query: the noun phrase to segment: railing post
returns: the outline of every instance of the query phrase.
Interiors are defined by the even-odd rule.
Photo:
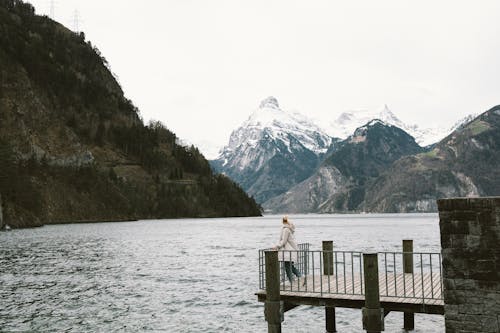
[[[266,289],[265,314],[265,318],[268,323],[268,333],[281,333],[281,322],[283,322],[283,312],[284,314],[283,304],[280,300],[280,271],[277,251],[265,251],[265,272],[266,278],[265,285]]]
[[[333,241],[322,241],[323,257],[323,275],[333,275],[334,271],[333,266],[334,268],[333,251]],[[336,323],[335,306],[325,306],[326,328],[326,332],[329,333],[337,332],[336,329]]]
[[[334,271],[333,250],[333,241],[323,241],[322,243],[323,257],[323,274],[326,275],[333,275]]]
[[[413,240],[403,240],[403,260],[404,274],[409,273],[413,274]],[[414,313],[404,312],[404,330],[414,330],[415,325],[414,320]]]
[[[365,306],[362,311],[363,313],[363,328],[369,333],[379,333],[384,330],[384,312],[380,305],[379,285],[378,266],[378,257],[377,253],[370,253],[368,254],[363,254],[364,281],[365,289]]]

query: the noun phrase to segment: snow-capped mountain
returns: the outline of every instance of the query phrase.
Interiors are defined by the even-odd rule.
[[[407,124],[402,121],[385,105],[381,110],[371,111],[373,110],[356,110],[344,112],[333,122],[330,125],[327,131],[332,136],[344,139],[351,135],[355,129],[365,124],[374,119],[379,119],[388,124],[398,127],[402,129],[414,137],[417,143],[422,146],[426,146],[437,142],[452,132],[459,124],[449,129],[442,127],[435,127],[423,128],[417,125],[413,125]]]
[[[293,150],[298,148],[293,145],[300,145],[309,150],[317,154],[325,153],[331,142],[329,135],[304,116],[298,113],[291,113],[281,110],[277,99],[273,97],[268,97],[261,102],[259,108],[253,112],[250,116],[239,128],[232,132],[228,146],[224,147],[219,157],[224,159],[225,163],[242,170],[248,167],[259,169],[267,159],[264,155],[268,154],[261,155],[256,149],[265,142],[273,142],[276,144],[273,148],[272,155],[279,152],[283,152],[282,144],[290,154]]]
[[[279,194],[298,182],[308,177],[313,169],[317,167],[321,155],[327,151],[331,143],[330,136],[310,120],[302,115],[285,111],[280,108],[277,99],[273,97],[268,97],[261,102],[259,106],[241,126],[232,132],[228,145],[224,147],[219,157],[211,163],[217,171],[227,174],[260,202]]]

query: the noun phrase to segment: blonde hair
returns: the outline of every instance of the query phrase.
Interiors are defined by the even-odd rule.
[[[288,216],[286,215],[284,216],[283,217],[282,222],[284,223],[288,223]]]

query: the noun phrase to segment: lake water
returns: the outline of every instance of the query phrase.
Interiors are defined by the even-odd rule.
[[[269,247],[278,241],[281,228],[280,216],[267,216],[258,218],[149,220],[135,222],[58,225],[0,233],[0,331],[89,332],[266,332],[267,328],[263,313],[263,305],[257,302],[254,294],[258,289],[258,249]],[[296,237],[299,242],[310,242],[313,249],[321,249],[321,240],[333,240],[336,250],[387,251],[401,251],[401,239],[414,239],[414,252],[440,252],[438,214],[393,214],[369,215],[313,215],[289,216],[297,226]],[[282,332],[324,332],[324,308],[302,306],[286,313]],[[337,328],[339,332],[361,332],[361,310],[337,309]],[[416,332],[444,332],[444,317],[436,315],[415,315]],[[386,318],[386,332],[402,332],[403,313],[390,313]]]

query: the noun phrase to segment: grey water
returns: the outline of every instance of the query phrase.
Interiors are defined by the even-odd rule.
[[[151,220],[134,222],[56,225],[0,233],[0,331],[71,332],[266,332],[267,325],[264,319],[263,305],[258,303],[254,294],[259,288],[258,263],[258,249],[272,246],[278,241],[281,227],[280,216],[266,216],[257,218],[196,219]],[[381,251],[401,251],[401,239],[414,239],[414,252],[440,252],[439,223],[437,214],[366,214],[362,215],[311,215],[289,216],[297,226],[296,237],[298,242],[310,242],[313,249],[321,249],[321,240],[333,240],[336,250]],[[303,306],[286,313],[282,332],[324,332],[324,308]],[[362,332],[361,310],[337,309],[337,332]],[[416,332],[444,332],[444,317],[437,315],[417,315],[415,319]],[[386,317],[386,332],[402,332],[403,314],[395,312]]]

